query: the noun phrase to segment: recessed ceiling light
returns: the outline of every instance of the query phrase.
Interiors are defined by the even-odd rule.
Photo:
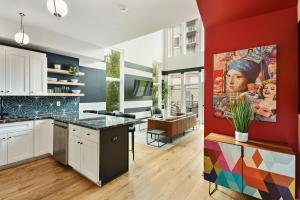
[[[124,6],[120,6],[120,9],[122,13],[128,13],[129,9],[128,7]]]

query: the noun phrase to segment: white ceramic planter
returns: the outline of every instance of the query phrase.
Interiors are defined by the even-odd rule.
[[[74,78],[72,79],[71,80],[72,83],[77,83],[78,81],[79,80]]]
[[[248,133],[243,133],[236,131],[235,132],[235,137],[236,141],[241,142],[247,142],[248,140]]]
[[[61,68],[61,65],[59,64],[54,64],[54,68],[58,70],[62,69]]]

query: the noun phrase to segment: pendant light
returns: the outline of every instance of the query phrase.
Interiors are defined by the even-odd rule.
[[[68,7],[64,0],[47,0],[47,7],[50,13],[56,17],[59,18],[65,17],[67,15],[68,11]]]
[[[23,13],[19,13],[19,14],[21,18],[21,24],[19,32],[16,33],[14,37],[15,40],[19,45],[24,46],[22,45],[27,45],[30,41],[30,40],[29,36],[25,33],[23,23],[23,17],[25,17],[25,14]]]

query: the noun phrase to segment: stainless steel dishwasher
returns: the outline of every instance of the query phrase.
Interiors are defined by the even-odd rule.
[[[67,165],[68,163],[68,124],[57,121],[54,121],[54,125],[53,142],[53,155],[54,159],[64,165]]]

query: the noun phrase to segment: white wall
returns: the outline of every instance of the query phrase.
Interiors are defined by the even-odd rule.
[[[143,65],[148,67],[152,67],[152,65],[153,61],[162,62],[163,62],[163,42],[164,38],[163,33],[164,35],[163,30],[161,30],[138,38],[121,43],[113,46],[113,48],[124,50],[124,60],[130,62],[141,65]]]

